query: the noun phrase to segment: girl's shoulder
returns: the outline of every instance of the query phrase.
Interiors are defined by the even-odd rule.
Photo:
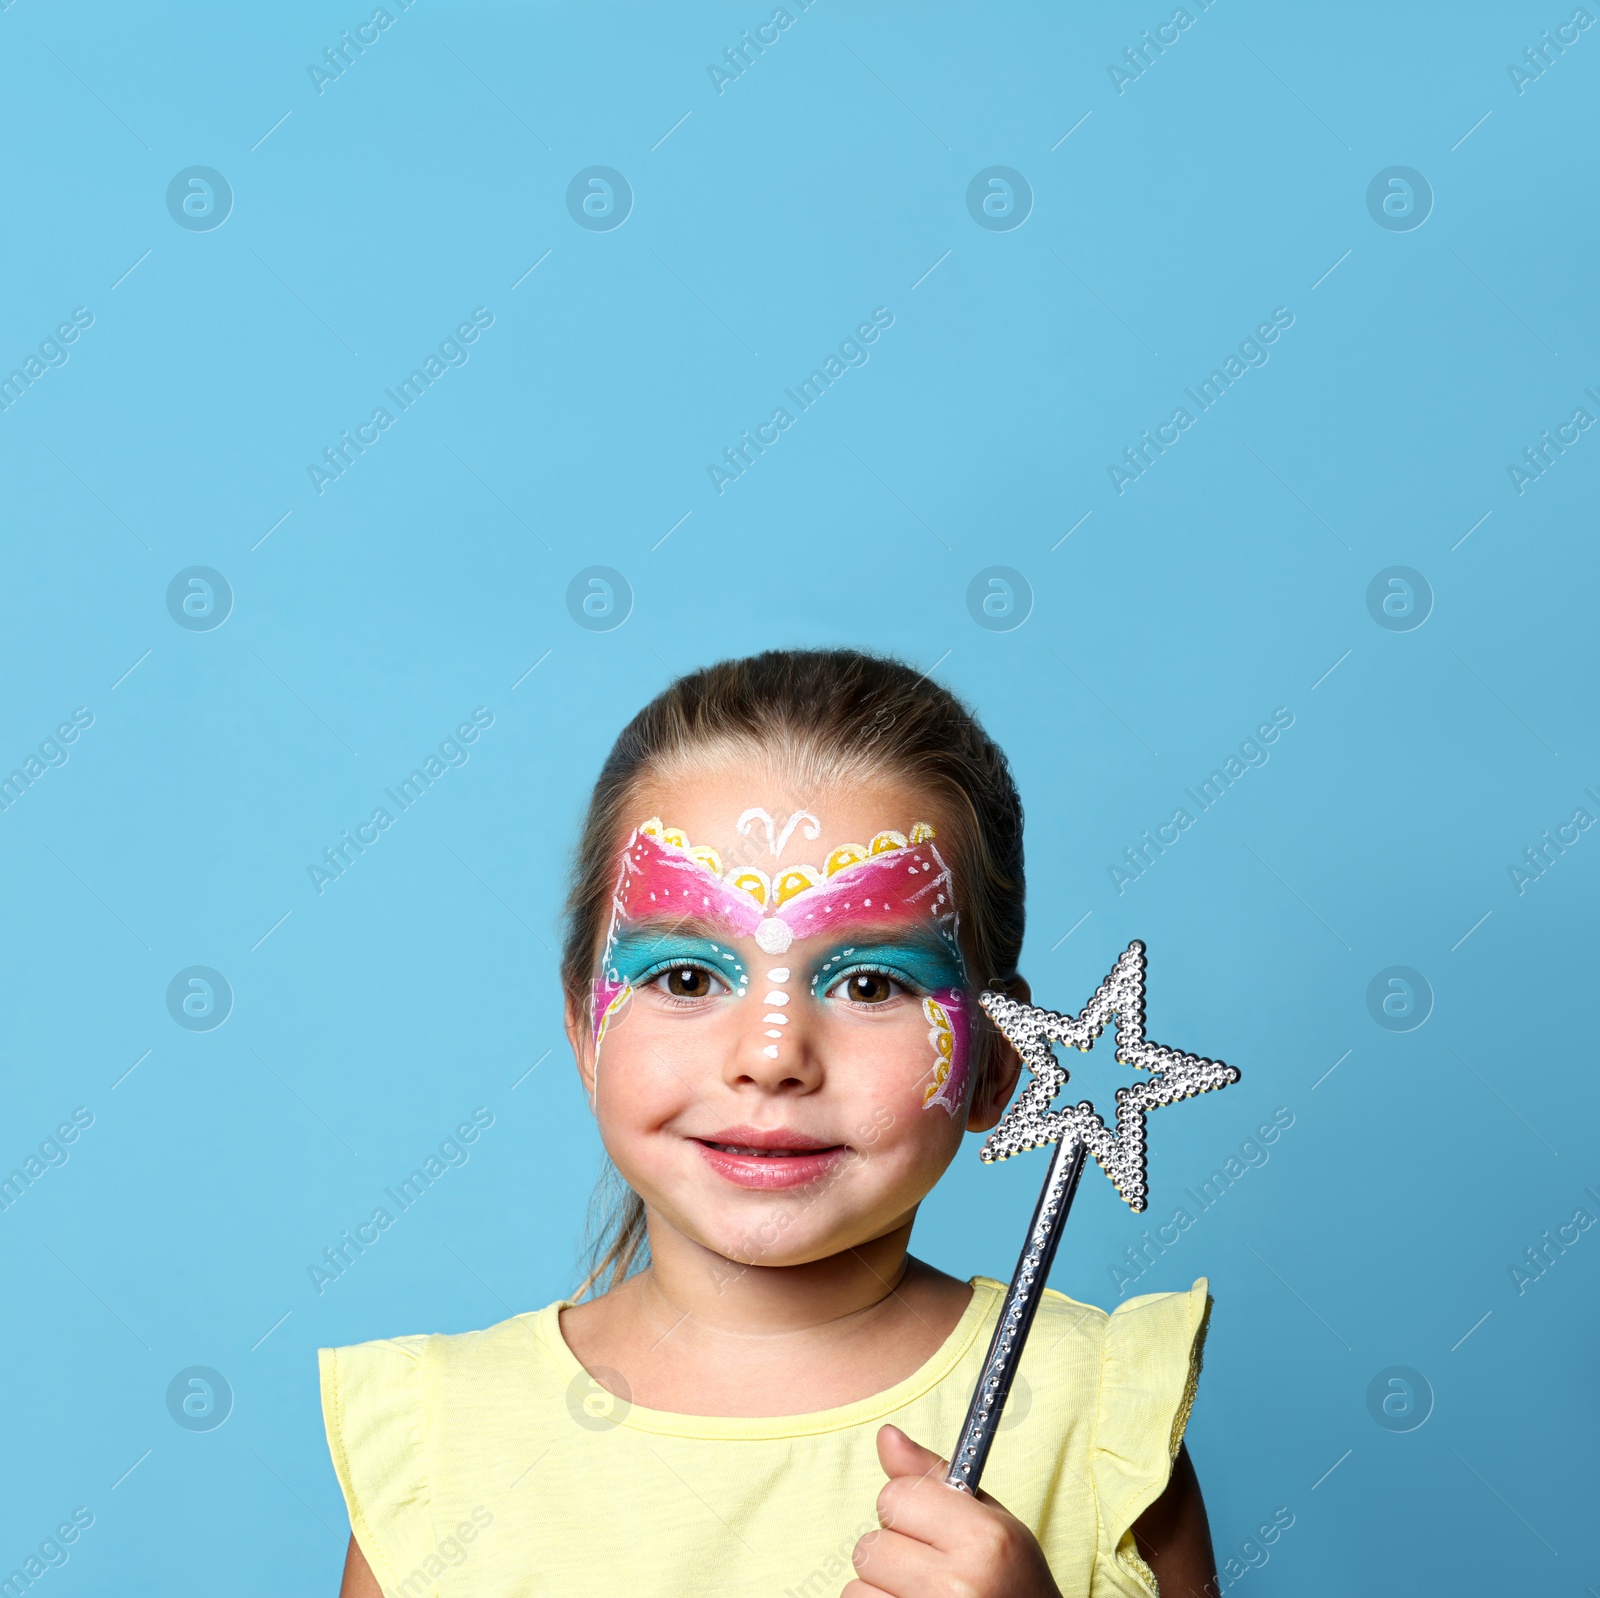
[[[1043,1469],[1052,1446],[1064,1447],[1094,1488],[1110,1547],[1126,1558],[1124,1541],[1135,1519],[1159,1494],[1168,1479],[1195,1402],[1212,1302],[1205,1277],[1185,1291],[1151,1293],[1125,1299],[1108,1312],[1048,1289],[1042,1295],[1018,1376],[1029,1384],[1023,1399],[1041,1425],[1018,1425],[1013,1446],[1037,1451],[1028,1468]],[[1014,1397],[1020,1420],[1028,1413]]]
[[[475,1395],[516,1393],[524,1398],[545,1398],[562,1387],[562,1362],[552,1344],[565,1299],[512,1317],[475,1332],[429,1332],[407,1337],[385,1337],[337,1348],[317,1348],[317,1361],[322,1379],[323,1416],[337,1463],[340,1436],[354,1442],[349,1430],[360,1428],[360,1441],[367,1450],[387,1427],[414,1435],[419,1418],[444,1403],[472,1408]]]
[[[1108,1310],[1073,1298],[1053,1288],[1044,1289],[1036,1312],[1035,1325],[1050,1327],[1058,1338],[1072,1338],[1082,1347],[1098,1346],[1115,1350],[1123,1356],[1199,1332],[1211,1305],[1208,1279],[1200,1277],[1186,1290],[1147,1293],[1126,1298]],[[973,1282],[996,1293],[996,1308],[1006,1284],[980,1276]]]
[[[355,1535],[385,1591],[412,1591],[405,1583],[440,1562],[438,1537],[458,1546],[472,1543],[494,1519],[494,1512],[471,1497],[459,1504],[440,1491],[437,1477],[441,1448],[449,1449],[442,1418],[449,1418],[449,1431],[476,1438],[484,1455],[511,1460],[525,1443],[527,1423],[554,1420],[562,1407],[566,1382],[546,1340],[562,1306],[559,1301],[542,1310],[518,1315],[479,1331],[394,1337],[318,1350],[322,1406],[329,1449]]]
[[[1097,1392],[1101,1436],[1132,1428],[1147,1432],[1153,1416],[1171,1414],[1171,1451],[1175,1454],[1191,1409],[1200,1370],[1212,1303],[1207,1278],[1198,1278],[1188,1290],[1144,1294],[1126,1299],[1108,1311],[1048,1288],[1043,1292],[1020,1368],[1035,1388],[1059,1393],[1063,1401],[1081,1405],[1087,1388]],[[995,1290],[997,1311],[1004,1285],[980,1277],[976,1281]]]

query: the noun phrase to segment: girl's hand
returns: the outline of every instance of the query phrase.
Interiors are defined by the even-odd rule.
[[[949,1464],[893,1426],[884,1425],[876,1435],[880,1461],[889,1479],[877,1498],[877,1511],[883,1530],[866,1534],[857,1544],[852,1558],[859,1577],[844,1588],[844,1598],[1062,1598],[1038,1542],[1028,1528],[985,1492],[974,1497],[945,1484]]]

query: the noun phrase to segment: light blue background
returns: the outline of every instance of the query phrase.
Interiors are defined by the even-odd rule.
[[[1053,1281],[1109,1306],[1117,1257],[1281,1106],[1293,1127],[1138,1283],[1139,1292],[1210,1277],[1218,1305],[1191,1441],[1224,1560],[1280,1505],[1296,1517],[1245,1594],[1591,1589],[1598,1233],[1588,1232],[1520,1294],[1509,1269],[1600,1185],[1587,996],[1600,837],[1589,832],[1520,894],[1507,869],[1600,786],[1592,642],[1597,431],[1519,495],[1507,469],[1600,386],[1592,150],[1600,29],[1587,30],[1520,94],[1507,67],[1571,13],[1566,6],[1283,8],[1218,0],[1120,95],[1107,68],[1171,10],[814,5],[720,95],[707,67],[771,8],[414,5],[319,96],[307,66],[371,13],[337,6],[77,8],[17,0],[0,14],[9,98],[0,372],[83,306],[94,324],[0,419],[2,774],[82,705],[95,723],[0,819],[6,927],[1,1174],[82,1105],[95,1123],[0,1219],[6,1299],[0,1573],[82,1504],[96,1519],[46,1593],[335,1592],[346,1529],[318,1418],[314,1349],[397,1332],[474,1328],[568,1292],[599,1147],[560,1037],[555,951],[567,856],[589,783],[620,724],[678,671],[769,645],[854,643],[901,653],[971,700],[1013,759],[1029,814],[1030,976],[1044,1001],[1076,1010],[1131,936],[1151,945],[1151,1034],[1239,1065],[1242,1084],[1154,1119],[1151,1216],[1135,1219],[1091,1171]],[[979,1167],[975,1142],[926,1206],[919,1250],[950,1271],[1008,1274],[1041,1166]],[[320,1297],[306,1269],[478,1105],[496,1117],[462,1166]],[[320,496],[306,468],[478,306],[495,315],[470,357]],[[495,716],[470,757],[319,897],[306,869],[479,705]],[[878,306],[895,320],[859,367],[720,496],[706,470]],[[1295,320],[1257,368],[1120,496],[1107,470],[1279,306]],[[1295,723],[1248,776],[1121,894],[1107,870],[1280,705]],[[191,1033],[167,1014],[168,980],[197,963],[223,971],[236,996],[225,1026]],[[218,1430],[184,1431],[165,1407],[170,1378],[192,1364],[224,1372],[235,1407]],[[167,613],[168,581],[192,564],[221,570],[235,595],[224,626],[189,632]],[[1367,210],[1368,181],[1396,164],[1424,173],[1435,198],[1422,227],[1389,232]],[[1391,964],[1426,975],[1434,1013],[1406,1034],[1374,1024],[1367,984]],[[996,563],[1022,573],[1033,599],[1023,626],[986,631],[967,610],[969,579]],[[634,209],[612,232],[575,226],[565,191],[592,164],[626,174]],[[226,174],[234,208],[214,231],[174,225],[166,185],[195,164]],[[966,184],[993,164],[1025,174],[1033,211],[1009,232],[974,225]],[[566,586],[591,564],[625,574],[633,613],[613,631],[575,625]],[[1411,632],[1376,625],[1365,592],[1393,564],[1426,574],[1433,613]],[[1434,1412],[1409,1433],[1374,1423],[1367,1385],[1397,1364],[1425,1375]]]

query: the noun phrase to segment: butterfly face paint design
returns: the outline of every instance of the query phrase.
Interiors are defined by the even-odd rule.
[[[738,956],[716,937],[751,938],[764,953],[785,957],[797,942],[837,943],[832,953],[818,963],[810,985],[811,997],[822,1000],[856,969],[883,972],[922,998],[932,1055],[924,1108],[938,1106],[957,1116],[965,1110],[971,1025],[951,874],[933,843],[933,828],[920,824],[909,834],[881,832],[866,845],[844,845],[832,851],[822,869],[796,864],[768,874],[749,866],[724,872],[718,853],[651,819],[636,830],[622,850],[607,940],[592,998],[596,1056],[608,1028],[636,988],[692,957],[718,973],[737,997],[748,992],[750,978]],[[775,1060],[787,1025],[792,964],[766,971],[764,1055]],[[698,931],[685,937],[672,927],[692,922]]]

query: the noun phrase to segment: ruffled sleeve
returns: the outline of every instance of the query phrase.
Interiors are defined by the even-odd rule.
[[[1211,1305],[1207,1280],[1201,1277],[1188,1292],[1145,1295],[1121,1303],[1106,1323],[1103,1342],[1097,1429],[1091,1464],[1102,1529],[1097,1573],[1096,1592],[1155,1592],[1155,1582],[1136,1550],[1130,1527],[1166,1487],[1194,1403]],[[1129,1573],[1138,1577],[1139,1586],[1128,1585]]]
[[[425,1457],[424,1358],[428,1337],[408,1337],[319,1350],[321,1397],[327,1439],[353,1533],[384,1593],[393,1594],[435,1548]]]

